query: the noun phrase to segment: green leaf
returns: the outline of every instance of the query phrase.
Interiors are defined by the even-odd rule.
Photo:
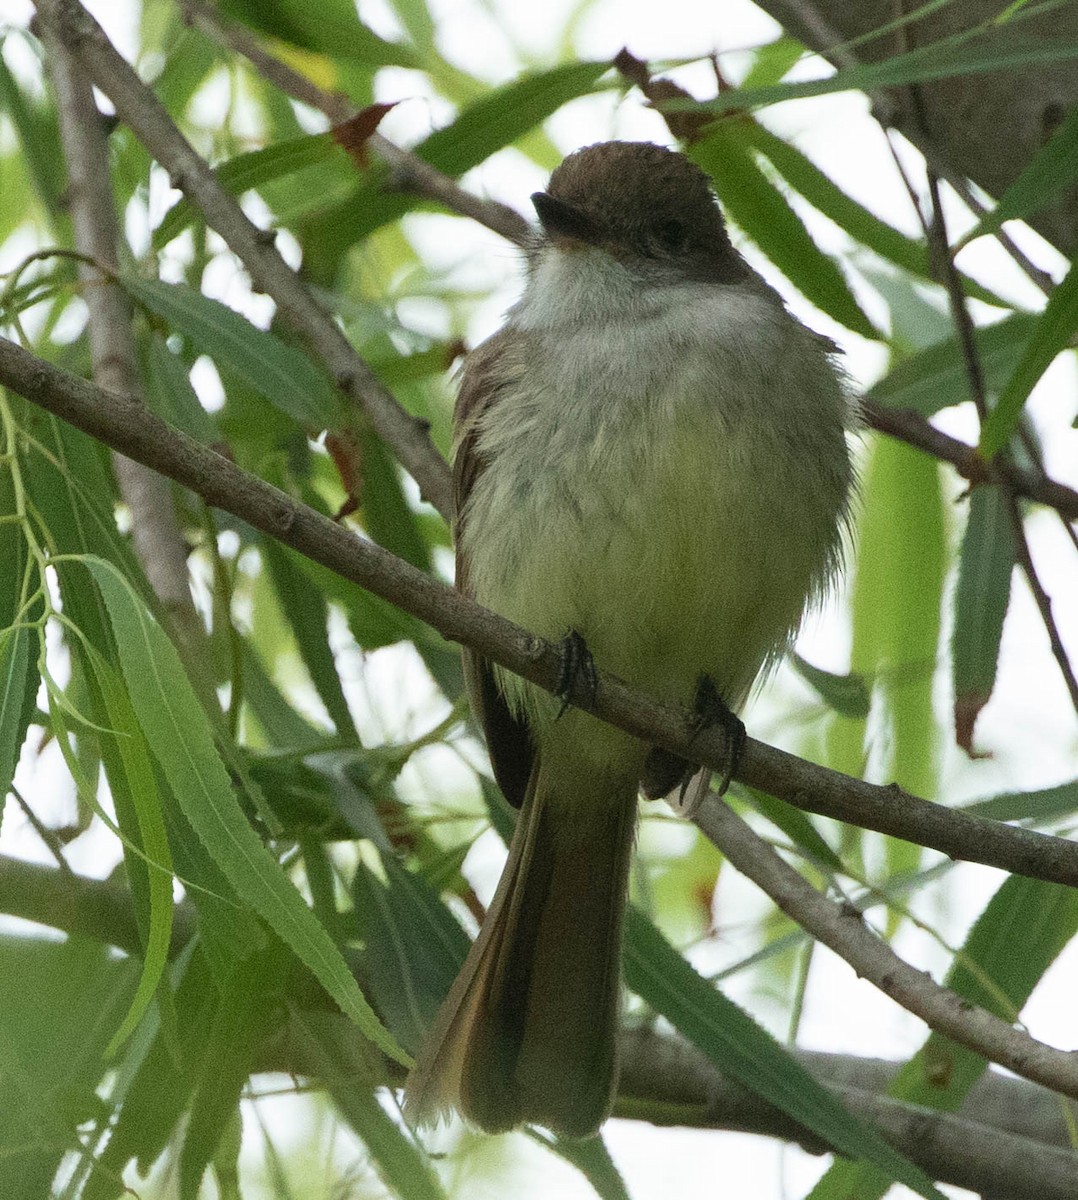
[[[707,101],[690,102],[679,100],[666,101],[659,106],[666,111],[705,111],[721,113],[734,109],[751,108],[848,90],[866,91],[940,79],[1034,66],[1044,67],[1078,58],[1078,40],[1065,37],[1052,38],[1019,33],[1011,24],[991,28],[986,33],[961,34],[880,62],[845,68],[826,78],[749,89],[741,88],[730,89]]]
[[[0,1108],[0,1194],[7,1200],[36,1200],[54,1195],[51,1184],[65,1152],[85,1149],[79,1131],[99,1116],[102,1102],[96,1091],[101,1079],[103,1052],[132,995],[138,967],[130,959],[118,960],[104,945],[76,936],[59,943],[9,934],[0,936],[0,1066],[5,1098]]]
[[[122,275],[120,281],[133,299],[162,318],[170,328],[187,335],[195,347],[226,367],[281,411],[309,429],[318,430],[337,427],[342,419],[338,397],[324,374],[301,351],[258,327],[230,308],[186,286]]]
[[[738,1007],[694,970],[634,906],[630,906],[627,916],[625,970],[627,984],[729,1076],[779,1108],[847,1156],[875,1164],[891,1178],[906,1184],[922,1196],[942,1200],[942,1195],[919,1169],[896,1153],[875,1131],[858,1121],[777,1042]]]
[[[879,381],[870,388],[867,394],[870,399],[895,409],[911,409],[927,416],[970,399],[969,382],[964,360],[957,338],[951,337],[900,361]],[[1014,371],[1038,319],[1035,314],[1017,313],[994,324],[976,329],[973,335],[989,395],[995,395]]]
[[[996,233],[1007,220],[1026,218],[1040,211],[1078,176],[1078,107],[1072,107],[1061,124],[1005,192],[995,207],[984,215],[973,229],[958,241],[955,252],[979,237]]]
[[[223,0],[220,6],[225,12],[267,35],[303,49],[354,62],[366,67],[395,66],[417,68],[423,66],[410,47],[382,39],[358,19],[355,6],[350,0],[320,0],[316,6],[303,0]]]
[[[235,196],[270,182],[304,173],[311,168],[335,163],[343,173],[349,170],[349,158],[328,132],[296,137],[241,154],[217,165],[214,170],[218,181],[225,190]],[[186,197],[182,197],[165,214],[152,236],[152,248],[158,252],[193,222],[201,219],[201,211]]]
[[[191,384],[187,366],[180,357],[169,350],[161,336],[152,333],[148,340],[145,359],[147,383],[146,392],[148,406],[160,417],[202,443],[212,446],[222,440],[213,417],[201,404]]]
[[[783,832],[812,859],[826,869],[840,873],[843,869],[842,861],[818,831],[807,814],[784,801],[753,788],[746,788],[754,807],[772,823]]]
[[[601,1135],[581,1140],[562,1138],[553,1139],[534,1129],[528,1129],[528,1135],[575,1167],[582,1173],[601,1200],[630,1200],[629,1191]]]
[[[91,648],[88,653],[115,737],[118,760],[123,772],[123,782],[110,772],[110,784],[115,798],[122,789],[137,817],[137,830],[122,828],[127,837],[137,836],[137,843],[147,857],[138,864],[146,874],[148,907],[144,929],[145,950],[139,984],[127,1015],[110,1042],[107,1053],[110,1058],[133,1031],[148,1009],[166,967],[173,925],[172,860],[162,814],[162,801],[157,786],[149,750],[137,720],[129,695],[115,671]],[[128,871],[136,870],[131,855],[127,858]],[[117,816],[121,816],[124,806],[116,800]]]
[[[197,944],[185,963],[181,962],[177,972],[175,999],[176,1031],[172,1037],[161,1027],[135,1069],[107,1143],[86,1186],[84,1200],[113,1200],[124,1193],[121,1171],[134,1159],[145,1176],[164,1148],[186,1109],[201,1076],[210,1050],[205,1032],[213,1025],[220,997],[202,945]]]
[[[833,221],[848,235],[880,256],[916,276],[936,283],[926,245],[922,240],[910,237],[881,219],[841,189],[805,155],[794,146],[776,135],[758,122],[743,122],[747,138],[755,150],[764,156],[792,188],[821,213]],[[973,280],[963,276],[965,293],[990,304],[1006,307],[1006,303],[996,295]]]
[[[611,69],[608,61],[586,61],[562,65],[545,72],[523,75],[512,82],[491,91],[462,110],[453,122],[429,135],[412,149],[419,158],[456,179],[540,124],[569,101],[591,92],[602,75]],[[324,215],[324,227],[340,229],[350,245],[417,206],[418,199],[385,190],[386,168],[376,165],[351,200]]]
[[[67,183],[63,166],[65,159],[61,151],[59,130],[54,109],[28,103],[26,96],[0,53],[0,112],[6,112],[18,136],[22,157],[44,209],[52,221],[67,222],[64,194]],[[0,39],[1,49],[5,39]]]
[[[972,492],[969,517],[963,539],[953,606],[952,675],[954,694],[954,718],[958,745],[972,753],[973,726],[979,713],[991,696],[995,683],[1003,625],[1009,599],[1015,556],[1014,536],[1006,501],[998,487],[979,487]]]
[[[223,1137],[231,1131],[244,1085],[255,1065],[257,1052],[281,1023],[287,966],[281,944],[275,941],[259,953],[253,954],[239,963],[226,988],[222,991],[211,1023],[204,1031],[205,1046],[200,1074],[190,1102],[190,1112],[179,1157],[180,1200],[197,1200],[204,1171],[217,1153]]]
[[[27,689],[33,681],[36,690],[37,670],[31,671],[30,647],[33,636],[32,631],[24,626],[0,632],[0,812],[10,789],[33,707],[26,704]]]
[[[702,140],[689,148],[687,153],[714,181],[715,189],[728,215],[805,297],[839,323],[869,339],[879,340],[881,336],[861,309],[843,275],[832,259],[822,253],[785,197],[763,173],[751,153],[751,129],[748,122],[728,121],[714,125]]]
[[[445,1200],[445,1194],[428,1160],[422,1155],[413,1139],[405,1134],[380,1104],[362,1062],[353,1063],[349,1048],[337,1046],[332,1029],[314,1015],[292,1010],[291,1030],[293,1038],[311,1064],[312,1072],[324,1083],[340,1113],[365,1144],[382,1180],[395,1194],[408,1200]]]
[[[1067,783],[1048,788],[1025,792],[1004,793],[964,805],[963,811],[1001,821],[1031,821],[1035,823],[1047,823],[1062,817],[1069,817],[1078,811],[1078,779]]]
[[[363,934],[365,964],[372,994],[393,1033],[407,1049],[417,1050],[468,951],[469,939],[431,886],[420,876],[404,870],[390,855],[382,854],[385,882],[377,878],[361,861],[353,881],[354,908]]]
[[[756,88],[778,84],[781,80],[805,54],[805,45],[788,35],[783,35],[775,40],[760,47],[754,54],[752,63],[740,86],[745,89]]]
[[[121,576],[105,562],[92,559],[86,562],[104,599],[117,641],[123,674],[149,744],[174,789],[181,808],[219,868],[239,894],[296,953],[363,1033],[392,1058],[407,1065],[410,1061],[367,1004],[338,949],[259,838],[239,808],[227,772],[214,746],[212,732],[170,641]]]
[[[328,640],[328,607],[322,594],[313,587],[309,579],[297,565],[295,553],[272,539],[264,538],[260,544],[261,554],[272,578],[276,596],[292,632],[309,675],[339,735],[345,738],[357,737],[355,726],[341,683],[333,653]]]
[[[821,697],[835,712],[848,717],[867,718],[870,706],[870,691],[863,676],[855,673],[837,674],[818,667],[804,659],[800,654],[793,653],[788,657],[792,667]]]
[[[1066,275],[1054,289],[1043,312],[1038,319],[1019,362],[982,427],[979,450],[989,460],[1006,445],[1017,425],[1027,400],[1035,385],[1058,354],[1069,346],[1078,326],[1078,265],[1073,261]]]

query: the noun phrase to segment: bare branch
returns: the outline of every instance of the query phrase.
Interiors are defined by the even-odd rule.
[[[777,905],[811,935],[843,958],[858,974],[939,1033],[1021,1076],[1078,1099],[1078,1056],[1048,1046],[944,987],[897,956],[891,948],[865,925],[862,914],[851,905],[833,902],[819,893],[724,803],[717,799],[702,810],[696,822],[730,862],[758,885]]]
[[[958,1115],[903,1102],[884,1095],[900,1064],[793,1049],[793,1056],[840,1099],[846,1109],[876,1128],[892,1145],[938,1181],[1015,1200],[1072,1200],[1078,1156],[1069,1144],[1066,1126],[1059,1113],[1060,1098],[1047,1089],[988,1072],[974,1088]],[[615,1114],[662,1124],[741,1131],[796,1141],[812,1154],[826,1151],[817,1138],[750,1090],[724,1077],[706,1056],[679,1037],[644,1028],[624,1032],[621,1041],[621,1078]],[[1039,1115],[1036,1125],[1021,1119],[1029,1111]]]
[[[453,506],[450,471],[431,441],[425,423],[408,414],[374,375],[325,308],[316,300],[285,262],[273,244],[273,236],[257,228],[243,212],[236,200],[221,187],[211,169],[184,138],[158,99],[111,44],[102,29],[77,0],[36,0],[39,13],[57,29],[96,85],[110,98],[122,120],[132,129],[156,160],[170,173],[173,184],[188,195],[247,268],[254,286],[272,296],[284,316],[303,336],[339,386],[363,410],[375,430],[417,482],[424,497],[449,519]]]
[[[79,274],[86,284],[83,293],[88,312],[88,330],[94,378],[103,389],[144,402],[132,326],[132,313],[125,292],[112,278],[117,269],[119,232],[108,170],[109,157],[105,133],[89,82],[59,38],[45,21],[44,28],[49,64],[57,97],[60,131],[68,169],[68,196],[76,250],[104,268],[98,272],[79,260]],[[170,484],[156,473],[116,453],[114,467],[123,497],[131,511],[133,546],[154,591],[188,640],[201,629],[189,591],[186,548],[173,505]]]
[[[101,441],[189,487],[206,500],[424,621],[449,639],[476,648],[493,661],[552,692],[558,689],[562,662],[559,649],[480,606],[370,541],[364,540],[174,428],[149,411],[56,368],[10,342],[0,338],[0,383]],[[919,799],[894,786],[884,787],[856,780],[751,739],[747,740],[737,778],[803,809],[936,849],[949,856],[1048,881],[1078,887],[1078,843],[981,818]],[[666,747],[689,761],[722,769],[726,762],[723,730],[718,726],[699,732],[690,711],[657,703],[603,672],[595,696],[580,699],[580,706],[651,744]]]

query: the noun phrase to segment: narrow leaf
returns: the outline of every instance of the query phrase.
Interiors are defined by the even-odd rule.
[[[354,1069],[342,1068],[342,1061],[351,1067],[346,1055],[334,1044],[330,1033],[310,1015],[293,1010],[291,1028],[294,1039],[312,1065],[313,1072],[325,1085],[342,1116],[364,1142],[382,1179],[399,1196],[414,1200],[445,1200],[445,1194],[429,1162],[420,1152],[415,1143],[389,1116],[378,1100],[371,1083]]]
[[[744,122],[730,121],[717,124],[686,153],[711,176],[728,215],[806,298],[842,325],[867,338],[878,340],[881,336],[861,309],[837,265],[821,252],[788,201],[760,169],[751,152]]]
[[[344,173],[348,168],[347,158],[328,132],[293,138],[238,155],[217,165],[214,170],[219,183],[231,194],[236,196],[275,180],[301,174],[311,168],[336,163]],[[186,197],[182,197],[166,213],[152,235],[153,248],[159,251],[193,222],[201,219],[200,210]]]
[[[395,1060],[407,1064],[410,1060],[379,1021],[361,993],[340,952],[256,834],[237,803],[228,775],[214,746],[212,732],[169,639],[114,567],[92,558],[87,563],[105,601],[116,638],[124,677],[148,741],[186,816],[216,863],[240,896],[287,942],[364,1034]]]
[[[0,632],[0,813],[13,779],[28,721],[25,699],[31,677],[30,648],[33,632],[23,625]]]
[[[920,1195],[935,1200],[945,1200],[924,1174],[891,1148],[876,1132],[858,1121],[777,1042],[738,1007],[693,969],[634,906],[627,913],[625,968],[627,985],[672,1024],[730,1077],[772,1103],[844,1154],[874,1163],[892,1179],[906,1184]]]
[[[961,46],[957,45],[958,38],[949,39],[874,63],[845,68],[826,78],[748,89],[736,88],[721,93],[713,99],[692,104],[682,100],[668,102],[662,107],[677,111],[703,110],[718,113],[850,90],[864,91],[969,75],[1070,61],[1078,57],[1078,40],[1065,37],[1051,38],[1022,34],[1009,25],[996,28]]]
[[[972,753],[973,729],[978,715],[991,696],[995,683],[1003,625],[1009,599],[1015,551],[1012,527],[1004,498],[998,488],[981,486],[972,492],[969,517],[963,540],[953,606],[952,675],[954,694],[954,717],[957,743],[968,753]]]
[[[963,356],[957,340],[951,337],[903,359],[867,391],[869,398],[894,409],[911,409],[927,416],[970,399],[969,380]],[[996,323],[976,329],[973,335],[989,395],[997,394],[1015,370],[1038,319],[1035,314],[1017,313]]]
[[[1036,823],[1047,823],[1063,817],[1069,817],[1078,811],[1078,779],[1067,783],[1048,788],[1025,792],[1004,793],[964,805],[962,810],[1001,821],[1030,821]]]
[[[340,421],[340,406],[331,384],[305,354],[252,323],[233,310],[189,287],[125,275],[119,280],[135,300],[162,318],[170,328],[188,336],[196,348],[236,373],[247,384],[288,416],[310,429],[319,430],[335,427]]]
[[[89,655],[115,737],[119,760],[122,765],[124,791],[136,813],[138,843],[146,858],[139,864],[146,870],[149,907],[143,964],[138,986],[125,1019],[112,1038],[107,1052],[110,1057],[123,1043],[144,1015],[157,989],[167,962],[173,919],[172,868],[171,855],[162,815],[162,805],[147,744],[138,723],[129,695],[117,675],[96,651],[90,650]],[[109,778],[114,794],[120,789],[120,780]],[[122,806],[117,802],[117,815],[121,816]],[[137,831],[123,830],[129,837]]]
[[[1065,277],[1053,291],[1044,310],[1034,328],[1021,359],[982,428],[979,449],[986,458],[992,458],[1008,441],[1015,429],[1030,393],[1057,355],[1070,345],[1078,325],[1078,266],[1073,261]]]
[[[308,578],[295,564],[295,553],[271,539],[263,539],[260,544],[261,553],[272,578],[275,592],[283,613],[290,626],[308,673],[339,735],[350,739],[356,736],[355,725],[341,683],[333,653],[328,640],[328,607],[322,594],[313,587]]]
[[[995,207],[984,215],[973,229],[959,240],[956,251],[977,238],[997,232],[1007,220],[1027,218],[1041,210],[1078,176],[1078,107],[1072,107],[1061,124],[1004,193]]]
[[[792,187],[822,214],[832,220],[848,235],[880,256],[916,276],[936,283],[926,245],[922,240],[910,237],[881,219],[844,191],[805,155],[789,142],[779,137],[758,122],[744,122],[746,133],[754,149],[761,153]],[[1006,307],[1006,303],[992,292],[967,277],[963,277],[966,294],[991,304]]]

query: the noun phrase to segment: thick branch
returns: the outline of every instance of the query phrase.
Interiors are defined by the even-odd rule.
[[[221,187],[211,169],[181,134],[158,99],[110,43],[103,30],[77,0],[36,0],[39,13],[60,32],[96,85],[110,98],[122,120],[132,129],[156,160],[168,171],[174,185],[184,191],[248,269],[253,285],[271,296],[290,323],[306,338],[308,345],[347,395],[358,403],[376,431],[418,483],[424,497],[448,518],[453,512],[452,490],[448,466],[431,442],[425,423],[407,414],[361,358],[326,309],[307,290],[275,248],[273,235],[259,229],[246,217],[236,200]]]
[[[1059,1098],[1044,1088],[988,1073],[970,1093],[960,1115],[906,1103],[883,1095],[899,1064],[794,1050],[793,1055],[854,1114],[876,1128],[895,1148],[922,1167],[931,1178],[977,1192],[1005,1196],[1010,1200],[1072,1200],[1078,1157],[1069,1144],[1066,1126],[1059,1112]],[[635,1116],[655,1123],[741,1131],[796,1141],[812,1154],[828,1149],[790,1118],[747,1089],[725,1078],[705,1056],[680,1038],[642,1028],[624,1033],[621,1042],[621,1083],[615,1115]],[[1014,1130],[1010,1119],[1020,1118],[1027,1105],[1040,1114],[1041,1124]]]
[[[487,657],[551,692],[558,689],[562,666],[559,649],[482,607],[373,543],[360,538],[170,426],[147,410],[60,370],[0,338],[0,382],[93,437],[189,487],[205,499],[425,622],[449,639],[476,648]],[[737,777],[800,808],[933,848],[950,856],[1057,883],[1078,887],[1078,843],[948,809],[909,795],[896,786],[883,787],[854,779],[749,739]],[[725,762],[724,733],[718,726],[699,732],[689,711],[656,703],[605,672],[594,695],[577,697],[580,706],[652,744],[664,746],[690,761],[721,769]]]

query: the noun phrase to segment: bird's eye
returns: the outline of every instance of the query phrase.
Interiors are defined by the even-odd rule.
[[[677,253],[685,249],[688,238],[687,228],[680,220],[672,219],[660,223],[655,226],[654,232],[657,240],[664,250],[673,253]]]

